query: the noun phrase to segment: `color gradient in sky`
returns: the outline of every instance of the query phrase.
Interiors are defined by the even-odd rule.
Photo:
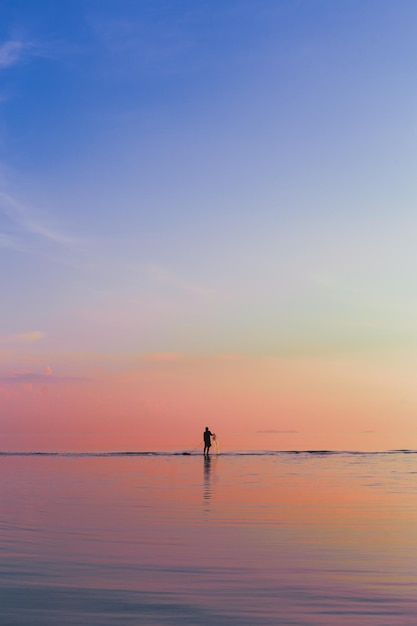
[[[0,314],[0,449],[79,450],[114,449],[190,449],[200,445],[205,425],[218,434],[222,449],[358,449],[417,448],[417,175],[417,4],[412,0],[299,0],[71,0],[3,0],[0,6],[0,263],[2,291]]]

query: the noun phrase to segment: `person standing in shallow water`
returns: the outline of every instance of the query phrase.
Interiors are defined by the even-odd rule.
[[[209,454],[209,450],[211,446],[211,437],[214,435],[210,431],[208,427],[206,427],[204,433],[203,432],[204,446],[204,450],[203,454],[208,456]]]

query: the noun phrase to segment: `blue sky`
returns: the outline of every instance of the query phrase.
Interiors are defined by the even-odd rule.
[[[414,2],[293,2],[239,0],[202,2],[195,0],[162,2],[3,2],[1,8],[0,93],[2,280],[9,292],[2,314],[5,335],[41,330],[52,346],[90,346],[92,350],[180,350],[206,350],[257,351],[280,350],[284,344],[303,337],[315,345],[364,343],[414,337],[415,292],[413,281],[417,258],[415,251],[416,25],[417,8]],[[96,334],[86,330],[101,310],[105,319]],[[138,326],[138,311],[142,311],[143,328],[132,341],[132,333]]]
[[[0,433],[18,437],[10,449],[179,449],[207,423],[221,434],[222,449],[254,446],[254,433],[280,431],[280,436],[256,435],[258,447],[360,449],[417,448],[416,409],[417,290],[416,285],[417,6],[414,0],[290,0],[10,1],[0,3],[0,279],[3,290],[0,311]]]

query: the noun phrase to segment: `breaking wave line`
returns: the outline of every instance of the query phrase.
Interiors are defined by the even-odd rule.
[[[41,451],[0,451],[0,457],[52,457],[75,458],[109,458],[132,457],[155,457],[202,456],[202,452],[198,451],[185,451],[103,451],[99,452],[95,451],[77,452]],[[237,451],[230,451],[222,452],[220,456],[225,457],[238,457],[253,456],[264,457],[289,455],[300,456],[366,456],[389,455],[417,454],[417,450],[411,449],[396,449],[398,450],[375,451],[351,451],[329,450],[271,450],[253,451],[249,450]]]

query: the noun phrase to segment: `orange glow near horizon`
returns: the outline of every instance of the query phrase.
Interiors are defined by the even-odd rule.
[[[345,449],[374,450],[417,447],[417,432],[413,424],[417,400],[412,380],[387,368],[370,363],[325,359],[288,359],[236,356],[146,355],[105,360],[101,366],[76,360],[71,366],[84,374],[79,377],[53,375],[51,367],[45,375],[21,374],[3,381],[0,391],[3,414],[2,430],[4,446],[14,448],[80,450],[116,449],[157,450],[191,449],[199,446],[202,432],[206,424],[218,434],[222,450],[243,449]]]

